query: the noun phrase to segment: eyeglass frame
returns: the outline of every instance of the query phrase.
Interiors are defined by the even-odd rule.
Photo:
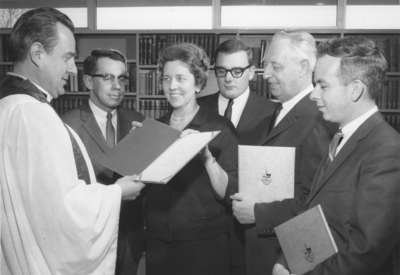
[[[252,67],[252,64],[247,65],[249,66],[243,67],[236,67],[229,69],[223,68],[225,67],[215,66],[214,68],[214,72],[217,78],[222,78],[226,77],[227,73],[229,72],[233,78],[241,78],[246,70]],[[218,76],[217,71],[218,69],[222,69],[225,71],[224,75],[222,75]],[[240,70],[240,73],[236,75],[233,74],[236,74],[232,72],[235,70]]]
[[[103,73],[105,74],[89,74],[89,76],[94,77],[99,77],[103,79],[103,81],[114,82],[116,78],[117,79],[119,83],[126,84],[128,84],[129,80],[129,75],[125,74],[117,76],[107,73]],[[122,81],[121,79],[122,77]]]

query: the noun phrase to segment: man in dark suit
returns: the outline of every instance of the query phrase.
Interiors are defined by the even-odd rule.
[[[85,144],[92,162],[98,182],[108,185],[113,183],[118,176],[110,170],[102,166],[98,160],[131,130],[131,121],[143,121],[143,116],[136,111],[119,108],[124,96],[125,90],[129,79],[127,73],[126,59],[121,53],[115,50],[99,49],[91,52],[84,62],[84,84],[90,91],[90,99],[78,109],[70,111],[63,116],[63,120],[75,130]],[[135,274],[137,269],[140,256],[143,250],[144,242],[142,207],[141,198],[134,201],[126,201],[121,204],[120,222],[117,255],[116,274]]]
[[[200,98],[198,102],[203,106],[213,112],[217,112],[222,116],[227,117],[235,127],[240,144],[253,145],[258,145],[257,142],[267,135],[268,127],[268,121],[272,116],[275,109],[274,103],[259,95],[253,91],[250,91],[249,82],[255,75],[252,49],[239,39],[229,39],[220,44],[217,48],[215,54],[215,73],[219,90],[217,93]],[[237,221],[233,221],[231,247],[232,258],[231,265],[233,275],[241,275],[245,274],[244,245],[244,240],[243,229]]]
[[[273,228],[266,218],[265,209],[273,209],[273,215],[282,222],[291,217],[292,208],[303,204],[310,191],[310,184],[318,166],[327,149],[332,132],[308,96],[313,89],[312,82],[312,74],[316,60],[316,51],[315,40],[310,34],[303,32],[278,32],[274,36],[265,57],[264,77],[266,77],[272,94],[282,103],[282,109],[272,122],[268,136],[262,139],[259,144],[271,146],[282,146],[295,147],[295,191],[294,198],[272,203],[258,202],[250,195],[239,193],[234,195],[233,209],[235,217],[243,224],[253,225],[246,232],[246,263],[248,275],[271,274],[273,266],[279,255],[279,244],[273,233]]]
[[[319,55],[314,78],[317,85],[311,96],[326,120],[338,123],[340,129],[331,142],[329,154],[319,169],[312,185],[312,190],[307,200],[308,208],[320,203],[340,252],[316,266],[314,270],[308,273],[321,275],[336,274],[366,275],[370,274],[389,275],[395,274],[392,261],[400,242],[399,202],[400,192],[400,135],[387,124],[379,112],[375,100],[382,90],[387,64],[385,58],[374,42],[365,38],[352,36],[327,42],[319,47]],[[285,274],[279,271],[276,265],[277,274]]]

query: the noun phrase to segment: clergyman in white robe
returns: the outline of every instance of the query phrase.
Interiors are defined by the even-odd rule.
[[[51,106],[28,95],[17,94],[5,97],[0,102],[0,219],[1,251],[0,274],[51,275],[61,274],[65,275],[114,274],[115,269],[116,251],[121,194],[121,188],[117,185],[104,185],[96,183],[94,172],[87,153],[77,134],[71,131],[81,150],[88,168],[90,177],[90,185],[78,178],[71,142],[67,129]]]

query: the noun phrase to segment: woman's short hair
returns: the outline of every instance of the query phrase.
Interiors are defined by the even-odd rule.
[[[195,80],[195,84],[202,89],[206,86],[208,77],[209,62],[209,58],[204,50],[200,47],[194,44],[190,43],[179,43],[170,46],[161,51],[159,58],[158,64],[158,68],[162,76],[164,67],[167,62],[174,61],[178,60],[188,65],[190,71],[193,75]]]

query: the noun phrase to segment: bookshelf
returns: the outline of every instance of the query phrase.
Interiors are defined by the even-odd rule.
[[[126,55],[128,60],[128,70],[130,77],[125,98],[122,104],[125,108],[134,108],[148,117],[157,118],[168,112],[168,105],[161,89],[157,67],[158,53],[167,46],[177,42],[191,42],[203,47],[211,59],[218,44],[229,38],[239,37],[252,47],[257,68],[255,78],[250,84],[252,90],[261,95],[269,97],[267,82],[262,77],[263,70],[262,57],[268,47],[270,39],[276,30],[268,29],[264,30],[210,30],[138,31],[98,31],[78,30],[76,36],[78,57],[76,62],[79,73],[75,76],[71,76],[66,88],[66,94],[57,99],[52,103],[58,113],[62,114],[71,109],[76,108],[88,98],[88,92],[85,88],[82,81],[82,62],[92,49],[100,47],[118,49]],[[374,39],[379,47],[383,50],[389,62],[389,69],[384,90],[380,95],[377,101],[378,105],[386,120],[400,132],[400,34],[394,30],[362,30],[316,29],[308,31],[314,35],[318,42],[335,37],[340,37],[348,35],[363,35]],[[4,76],[6,72],[12,70],[12,64],[8,58],[7,40],[9,30],[0,30],[0,81]],[[209,94],[217,91],[215,79],[211,70],[209,83],[202,95]]]

